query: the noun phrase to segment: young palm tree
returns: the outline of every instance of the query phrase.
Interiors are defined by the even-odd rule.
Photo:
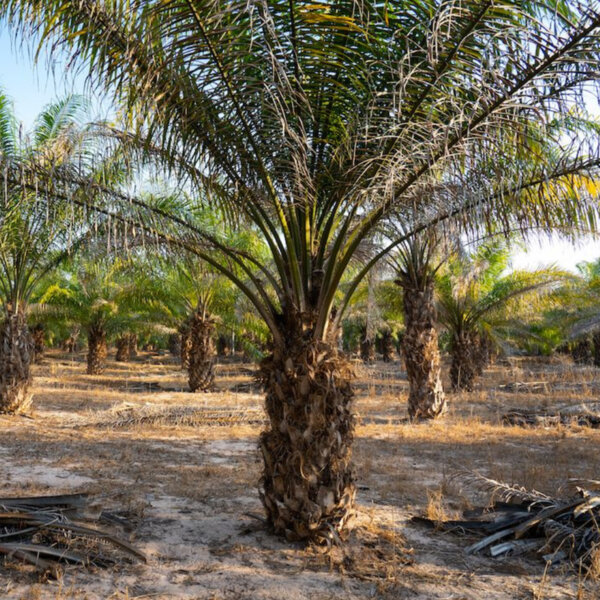
[[[503,333],[515,329],[519,318],[517,302],[526,299],[528,303],[555,290],[564,275],[555,269],[547,269],[535,271],[515,271],[503,275],[508,265],[509,249],[503,242],[491,242],[480,246],[470,254],[464,253],[451,261],[446,270],[437,280],[439,321],[449,334],[451,360],[450,377],[453,390],[472,390],[475,378],[480,375],[489,360],[491,350],[502,338]]]
[[[30,365],[34,355],[40,357],[43,350],[43,330],[35,327],[33,339],[26,322],[29,305],[39,283],[88,237],[80,212],[69,203],[53,204],[52,189],[46,189],[42,195],[27,187],[29,165],[41,162],[62,167],[76,163],[80,166],[87,156],[91,133],[81,122],[85,112],[85,105],[81,98],[73,96],[50,105],[38,116],[30,133],[21,134],[10,102],[4,94],[0,93],[0,154],[7,175],[1,187],[0,214],[0,301],[3,312],[0,327],[0,412],[14,413],[27,410],[31,401],[29,386],[31,378]],[[11,169],[21,173],[22,183],[11,181],[7,172]]]
[[[158,0],[134,1],[0,0],[0,9],[22,34],[31,34],[53,48],[65,50],[89,70],[91,83],[106,88],[129,117],[131,133],[114,136],[165,164],[204,200],[227,206],[256,228],[271,252],[267,262],[233,248],[222,234],[191,227],[182,215],[147,206],[137,197],[106,205],[88,197],[86,204],[186,245],[236,283],[250,299],[269,328],[274,352],[260,367],[270,425],[260,438],[264,462],[261,495],[272,528],[291,539],[338,540],[346,534],[353,510],[355,489],[350,457],[353,431],[351,373],[331,342],[354,289],[371,268],[398,240],[383,248],[359,271],[331,319],[337,288],[360,245],[389,214],[410,207],[410,233],[458,214],[473,222],[493,221],[515,211],[521,223],[579,222],[590,218],[590,196],[580,190],[573,174],[593,171],[599,162],[595,138],[572,153],[577,136],[552,133],[556,149],[530,168],[511,160],[514,148],[526,145],[534,153],[538,136],[549,136],[546,124],[581,100],[584,87],[597,79],[600,16],[595,3],[558,3],[553,0],[508,4],[482,0],[370,2],[354,0],[316,4],[305,0],[228,1]],[[54,185],[64,185],[65,196],[83,202],[70,191],[82,182],[70,172],[61,177],[54,171]],[[473,157],[502,168],[480,170],[471,166]],[[442,183],[446,193],[430,196],[428,190]],[[47,171],[36,169],[41,183],[47,182]],[[513,195],[523,187],[530,193]]]
[[[154,309],[154,300],[148,278],[136,272],[122,260],[106,258],[93,260],[84,258],[74,262],[72,269],[60,271],[57,275],[57,281],[48,287],[39,302],[49,308],[54,307],[54,318],[65,320],[74,325],[78,326],[86,333],[88,345],[87,358],[87,374],[98,375],[104,371],[108,354],[107,343],[109,337],[134,327],[141,322],[146,323],[149,317],[146,311]]]
[[[558,340],[570,346],[572,357],[576,363],[600,365],[600,312],[598,308],[600,296],[600,259],[595,261],[583,262],[577,265],[579,274],[568,281],[560,292],[560,307],[552,307],[547,311],[545,327],[558,326],[562,334]]]

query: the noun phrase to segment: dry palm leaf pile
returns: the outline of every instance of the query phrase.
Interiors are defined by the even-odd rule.
[[[0,554],[28,563],[47,576],[57,578],[61,570],[60,564],[70,564],[84,566],[108,567],[124,560],[138,560],[146,562],[145,556],[126,541],[100,528],[101,524],[116,524],[125,529],[130,527],[129,521],[115,514],[96,511],[96,516],[92,516],[88,494],[74,494],[70,495],[17,498],[0,498]]]
[[[463,513],[464,520],[437,521],[417,516],[413,520],[442,530],[460,534],[471,533],[483,536],[483,539],[467,547],[466,552],[472,554],[485,553],[492,557],[498,557],[535,554],[551,565],[562,563],[569,564],[579,572],[583,570],[597,575],[600,558],[600,481],[571,480],[570,486],[574,493],[563,498],[554,498],[535,491],[530,491],[471,474],[468,479],[493,492],[489,506],[468,510]]]
[[[564,426],[578,426],[594,428],[600,428],[600,403],[594,403],[592,404],[584,404],[559,407],[552,411],[544,409],[534,410],[524,410],[516,409],[508,411],[502,418],[504,423],[510,425],[525,426],[539,426],[543,427],[563,425]]]
[[[85,424],[84,426],[116,429],[143,426],[226,426],[243,424],[248,425],[263,425],[265,421],[264,411],[256,409],[212,409],[184,406],[159,406],[151,405],[133,406],[129,404],[124,404],[111,409],[104,414]]]

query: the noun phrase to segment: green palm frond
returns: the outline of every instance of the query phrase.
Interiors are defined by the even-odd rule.
[[[135,222],[198,255],[236,283],[252,302],[280,344],[282,316],[315,314],[312,336],[325,337],[333,304],[340,304],[340,318],[360,280],[399,240],[392,240],[360,269],[341,302],[335,296],[360,247],[385,219],[398,215],[406,224],[404,238],[453,218],[465,228],[531,226],[596,228],[598,192],[589,183],[597,177],[600,152],[588,118],[572,109],[598,81],[600,8],[597,2],[571,3],[543,0],[510,4],[479,0],[402,2],[377,4],[356,0],[316,4],[304,0],[253,2],[129,0],[74,2],[63,0],[0,0],[0,8],[19,35],[65,52],[88,72],[91,86],[110,91],[126,119],[123,134],[113,129],[111,135],[135,157],[166,168],[170,177],[185,182],[196,205],[219,205],[259,232],[269,257],[248,256],[211,231],[199,231],[175,210],[104,193],[97,185],[87,205],[131,225]],[[76,172],[53,172],[54,181],[73,202],[81,202],[83,182]],[[43,184],[49,173],[37,172]]]

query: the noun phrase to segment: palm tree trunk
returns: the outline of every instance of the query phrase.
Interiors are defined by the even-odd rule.
[[[64,350],[70,353],[73,353],[77,351],[79,334],[80,334],[80,330],[78,326],[77,328],[73,329],[70,334],[68,338],[63,342],[62,346],[63,350]]]
[[[373,341],[366,337],[362,337],[360,344],[360,355],[362,360],[367,363],[371,363],[375,361],[375,347]]]
[[[463,390],[472,391],[475,378],[477,374],[477,355],[478,347],[476,334],[466,331],[462,331],[455,335],[451,345],[451,363],[450,374],[452,389],[455,391]]]
[[[593,363],[595,367],[600,367],[600,330],[596,330],[592,335],[593,347]]]
[[[576,364],[580,364],[587,365],[592,364],[593,360],[592,351],[592,345],[590,340],[590,336],[586,335],[586,336],[579,340],[575,343],[572,349],[572,356],[573,360]]]
[[[382,358],[384,362],[392,362],[394,354],[394,346],[391,329],[386,328],[382,331],[381,346]]]
[[[29,409],[32,401],[32,396],[29,391],[31,380],[30,368],[34,350],[32,337],[27,327],[25,316],[21,310],[14,312],[9,312],[0,327],[0,413],[8,413],[13,414],[25,412]]]
[[[115,360],[119,362],[125,362],[131,359],[131,345],[130,334],[126,334],[117,338],[116,343],[117,350],[116,353]]]
[[[188,381],[189,387],[191,392],[202,391],[208,391],[211,387],[214,381],[214,364],[215,350],[213,338],[214,330],[214,323],[204,312],[198,311],[192,315],[190,322],[189,339]]]
[[[488,367],[492,360],[493,352],[493,344],[491,338],[485,333],[478,334],[474,340],[475,350],[475,372],[476,376],[482,375],[483,371]]]
[[[33,362],[37,363],[41,362],[45,349],[45,327],[41,324],[37,324],[31,329],[31,333],[34,345]]]
[[[264,461],[264,469],[260,484],[260,494],[270,524],[276,533],[283,535],[290,540],[304,540],[318,542],[334,541],[337,537],[344,539],[349,531],[355,498],[355,487],[351,464],[351,444],[353,439],[354,419],[351,409],[353,394],[351,383],[351,371],[347,363],[340,358],[334,345],[324,342],[304,341],[289,335],[287,348],[276,348],[273,354],[262,361],[259,376],[266,393],[266,409],[270,423],[268,429],[261,434],[260,445]]]
[[[107,352],[106,333],[101,325],[93,325],[88,331],[87,374],[97,375],[100,374],[104,371]]]
[[[168,342],[168,349],[170,353],[174,356],[179,357],[181,356],[181,335],[177,333],[173,333],[169,335]]]
[[[430,419],[438,417],[447,410],[447,406],[440,375],[440,357],[437,332],[434,326],[436,317],[434,299],[433,279],[420,286],[410,285],[408,281],[402,280],[400,284],[403,288],[405,331],[402,341],[402,351],[409,384],[408,413],[412,419]]]
[[[181,368],[184,370],[188,370],[189,366],[191,346],[191,322],[189,318],[180,326],[181,342],[180,348]]]
[[[138,337],[137,333],[128,333],[128,342],[129,348],[128,350],[129,354],[129,358],[136,357],[138,356]]]

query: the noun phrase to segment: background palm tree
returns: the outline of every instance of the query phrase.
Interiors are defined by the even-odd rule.
[[[405,330],[402,340],[402,354],[409,384],[408,409],[409,416],[414,419],[428,419],[438,417],[446,411],[447,405],[441,379],[441,361],[438,343],[436,306],[435,301],[435,274],[444,261],[438,256],[441,249],[440,233],[432,229],[413,236],[400,245],[390,261],[395,271],[397,284],[402,291]]]
[[[97,375],[104,371],[108,352],[107,343],[109,337],[129,332],[139,326],[155,319],[154,315],[148,314],[154,311],[158,314],[160,310],[159,302],[155,300],[151,281],[148,277],[123,260],[108,257],[100,258],[80,257],[74,261],[70,268],[60,270],[56,275],[56,281],[46,289],[39,302],[49,308],[54,307],[53,318],[62,320],[79,327],[87,334],[87,373]]]
[[[260,367],[270,425],[260,438],[264,464],[260,493],[272,528],[291,539],[337,540],[346,535],[353,510],[355,487],[350,458],[353,433],[351,373],[331,342],[353,292],[365,275],[399,240],[380,250],[357,274],[331,318],[338,287],[359,246],[390,213],[407,211],[408,235],[456,215],[466,215],[466,222],[486,223],[516,213],[521,224],[589,221],[596,201],[572,174],[596,170],[598,160],[597,140],[551,130],[546,125],[582,101],[584,87],[597,81],[599,14],[595,3],[558,3],[550,0],[528,3],[409,1],[375,4],[360,0],[318,4],[304,1],[279,2],[129,1],[1,0],[0,9],[19,32],[66,52],[89,69],[91,83],[108,90],[127,115],[130,132],[114,135],[145,156],[162,162],[202,200],[228,206],[259,231],[271,254],[267,262],[237,250],[219,232],[198,230],[179,214],[166,213],[136,198],[105,204],[87,199],[87,205],[186,245],[242,288],[266,323],[273,339],[273,352]],[[540,137],[553,139],[555,150],[525,169],[519,162],[516,147],[534,152]],[[68,199],[84,203],[72,190],[81,188],[81,178],[53,170],[53,186],[62,186]],[[427,190],[441,182],[446,193],[430,196]],[[47,170],[37,168],[40,183],[48,181]],[[484,171],[472,165],[472,157],[487,165]]]
[[[470,253],[464,251],[447,264],[443,273],[438,278],[437,289],[439,321],[448,333],[451,358],[450,376],[452,388],[456,390],[472,390],[474,381],[488,363],[494,347],[501,346],[501,340],[518,329],[525,335],[526,329],[522,318],[527,311],[519,311],[519,303],[525,302],[530,305],[532,301],[555,290],[566,275],[557,270],[549,268],[532,271],[513,271],[505,274],[511,250],[502,240],[482,244]]]
[[[0,412],[18,412],[27,410],[32,399],[29,393],[30,365],[36,350],[39,356],[42,331],[33,341],[26,322],[29,304],[41,281],[90,236],[80,211],[70,203],[53,203],[52,190],[47,190],[41,195],[21,184],[16,185],[7,179],[2,187],[0,206],[0,301],[3,313],[0,328]],[[6,96],[0,93],[0,151],[5,168],[22,172],[22,184],[29,182],[27,172],[30,164],[44,164],[63,167],[76,163],[80,166],[85,163],[93,133],[84,123],[86,112],[85,102],[79,97],[72,96],[48,106],[38,116],[30,133],[24,134],[20,131],[10,102]]]

